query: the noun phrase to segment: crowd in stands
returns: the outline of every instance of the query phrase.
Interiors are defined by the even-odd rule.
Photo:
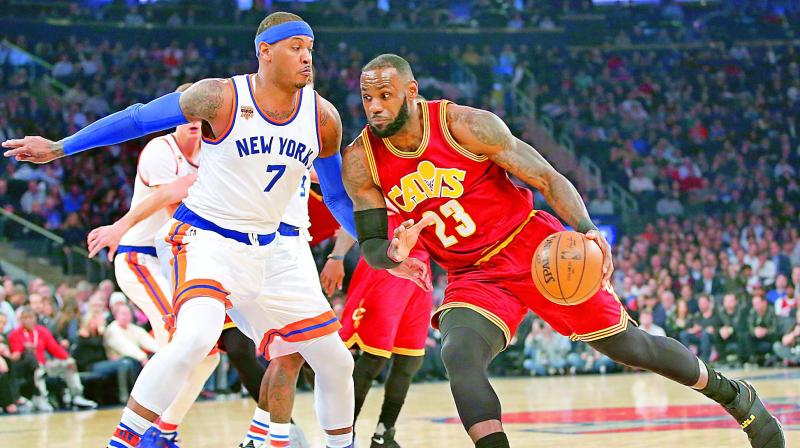
[[[620,300],[645,331],[677,338],[706,361],[723,364],[800,365],[800,184],[800,130],[795,118],[800,110],[800,55],[792,45],[723,42],[698,47],[691,44],[714,39],[714,20],[702,20],[674,3],[655,10],[618,10],[608,16],[611,23],[633,23],[607,39],[612,47],[589,49],[501,45],[438,47],[433,58],[406,52],[427,98],[444,97],[497,112],[518,132],[530,117],[513,116],[509,89],[518,88],[534,96],[539,113],[553,118],[557,131],[571,135],[579,155],[587,155],[602,167],[603,178],[627,187],[637,200],[643,222],[627,231],[615,245],[614,286]],[[153,348],[144,317],[108,280],[95,285],[83,280],[49,287],[39,279],[25,285],[6,276],[0,292],[0,411],[51,410],[54,405],[88,407],[122,401]],[[13,47],[0,46],[0,141],[21,135],[66,136],[110,112],[168,93],[182,82],[255,71],[254,61],[222,38],[202,37],[193,42],[128,46],[100,37],[31,42],[18,35],[8,40],[53,65],[47,70]],[[63,236],[69,245],[83,246],[88,229],[114,221],[128,209],[138,151],[145,139],[35,167],[0,159],[0,206]],[[531,314],[491,369],[499,375],[542,375],[616,372],[623,368],[583,344],[570,341]],[[315,58],[315,87],[338,107],[344,123],[346,141],[364,124],[358,85],[359,69],[372,56],[343,43],[319,42]],[[451,3],[431,0],[404,3],[338,1],[322,21],[370,27],[380,15],[379,27],[408,28],[431,26],[430,20],[479,26],[492,22],[473,12],[464,23]],[[510,28],[543,27],[546,17],[557,24],[562,14],[590,9],[589,2],[486,1],[465,2]],[[752,9],[757,2],[739,1],[744,7],[728,11],[731,21],[755,17],[786,32],[782,19],[798,16],[795,2],[770,2],[770,9]],[[160,19],[174,27],[208,19],[191,11],[163,18],[154,7],[126,10],[123,20],[132,24]],[[421,379],[444,379],[437,331],[431,330]],[[620,212],[603,190],[584,192],[592,216],[611,216]],[[112,18],[75,4],[72,15],[93,21]],[[33,237],[2,221],[0,232],[9,241]],[[441,302],[447,278],[437,268],[434,295]],[[444,12],[423,17],[412,12],[420,5]],[[65,90],[54,90],[44,75],[52,76]],[[341,310],[342,293],[333,296],[335,310]],[[263,18],[264,2],[255,2],[254,10]],[[655,44],[647,49],[635,48],[640,43]]]

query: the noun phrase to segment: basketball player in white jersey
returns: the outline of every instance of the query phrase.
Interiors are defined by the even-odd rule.
[[[197,82],[185,92],[169,94],[143,105],[139,104],[101,119],[58,143],[35,136],[3,142],[6,157],[39,163],[100,146],[113,144],[200,119],[210,126],[203,143],[198,177],[183,205],[176,212],[161,245],[170,244],[175,286],[173,303],[178,322],[172,340],[149,361],[139,376],[121,420],[108,446],[116,448],[170,446],[152,424],[173,400],[179,388],[216,343],[222,329],[226,309],[248,307],[247,322],[236,322],[242,326],[250,325],[264,335],[271,331],[265,311],[254,305],[261,293],[270,247],[289,199],[298,188],[303,174],[314,163],[330,210],[349,232],[356,235],[351,202],[341,182],[341,121],[334,106],[306,86],[311,78],[313,33],[309,25],[291,13],[273,13],[261,22],[255,42],[259,68],[255,75],[235,77],[231,80],[207,79]],[[339,426],[325,428],[328,447],[349,447],[352,443],[353,384],[350,378],[354,361],[335,334],[339,323],[334,319],[282,334],[281,338],[320,336],[301,353],[317,372],[317,387],[342,395],[329,401],[340,408],[329,418]],[[409,260],[401,265],[409,277],[425,277],[424,265]],[[325,375],[328,369],[337,371],[339,375]]]

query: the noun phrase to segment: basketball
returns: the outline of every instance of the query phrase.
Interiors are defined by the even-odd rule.
[[[594,295],[600,287],[602,277],[603,255],[599,245],[582,234],[574,231],[563,231],[551,235],[541,242],[535,252],[532,262],[532,274],[534,282],[539,291],[549,300],[560,305],[577,305],[583,303]]]

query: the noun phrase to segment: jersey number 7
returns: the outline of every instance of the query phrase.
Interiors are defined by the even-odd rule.
[[[264,190],[265,192],[269,192],[283,175],[286,169],[286,165],[268,165],[266,172],[269,173],[275,173],[273,178],[270,181]]]

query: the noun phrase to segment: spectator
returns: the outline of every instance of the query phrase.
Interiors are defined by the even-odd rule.
[[[48,396],[45,376],[55,376],[63,378],[67,385],[64,401],[78,407],[95,408],[98,404],[83,397],[83,386],[79,377],[75,360],[58,344],[49,330],[43,326],[36,324],[36,315],[30,307],[23,307],[20,311],[20,320],[21,326],[9,334],[9,343],[12,355],[18,357],[27,351],[32,351],[39,364],[34,375],[34,381],[40,397],[46,401]],[[48,361],[45,356],[46,352],[55,359]],[[46,411],[48,406],[43,406]]]
[[[666,328],[668,336],[679,339],[681,334],[689,327],[690,321],[690,317],[689,308],[687,302],[683,300],[678,300],[676,303],[676,311],[672,319],[668,319],[667,328]]]
[[[740,306],[736,296],[732,294],[727,294],[723,297],[722,306],[718,313],[718,317],[720,325],[718,333],[715,339],[715,346],[720,358],[727,362],[736,362],[740,360],[739,354],[745,347],[747,342],[742,339],[747,334],[746,325],[746,314]]]
[[[564,374],[567,366],[566,358],[571,348],[570,339],[557,333],[548,325],[543,326],[538,321],[534,326],[534,330],[526,337],[524,352],[527,358],[522,365],[533,375],[545,376],[544,375]]]
[[[786,294],[777,300],[774,305],[776,314],[779,317],[779,321],[786,319],[791,320],[793,317],[800,301],[800,294],[797,293],[794,285],[788,285],[786,288]]]
[[[698,297],[698,305],[699,311],[691,316],[685,330],[680,333],[680,341],[687,347],[696,349],[700,358],[708,363],[711,357],[712,345],[719,323],[718,319],[714,312],[711,300],[707,295],[703,294]]]
[[[699,294],[702,293],[712,297],[716,296],[724,291],[724,286],[720,278],[715,275],[714,267],[706,266],[702,270],[702,278],[694,284],[695,292]]]
[[[590,347],[589,345],[581,342],[573,343],[572,351],[567,356],[567,363],[570,373],[597,373],[601,374],[610,373],[619,370],[619,366],[609,358]]]
[[[795,325],[787,330],[780,340],[775,342],[773,348],[774,352],[781,361],[783,362],[785,366],[800,366],[800,309],[797,309],[795,315]]]
[[[148,356],[147,352],[154,353],[158,348],[156,341],[142,328],[132,323],[132,314],[130,308],[126,305],[115,306],[114,317],[114,321],[107,327],[104,337],[104,345],[106,349],[107,358],[112,361],[124,358],[130,358],[135,360],[144,365],[148,361]]]
[[[605,190],[601,188],[597,190],[595,198],[590,201],[588,205],[588,210],[591,216],[614,216],[614,205],[612,201],[606,197]]]
[[[663,197],[656,202],[656,211],[659,216],[679,216],[684,214],[684,208],[680,198],[679,192],[673,191],[672,193]]]
[[[777,301],[786,297],[787,293],[788,280],[786,276],[781,274],[776,277],[774,284],[771,290],[766,294],[766,298],[769,303],[774,305]],[[780,313],[780,312],[776,307],[776,313]]]
[[[12,329],[16,327],[16,317],[14,309],[10,303],[6,299],[7,293],[5,289],[0,289],[0,314],[5,317],[4,321],[4,325],[0,325],[0,334],[5,334],[9,333]]]
[[[12,362],[10,350],[4,335],[1,331],[0,333],[0,407],[6,414],[14,414],[18,413],[17,402],[20,398],[17,394],[17,390],[16,379],[12,372],[11,367]],[[5,323],[5,315],[0,313],[0,329]]]
[[[666,336],[665,330],[661,327],[653,323],[653,313],[649,309],[645,309],[640,312],[639,317],[639,328],[648,333],[655,336]]]
[[[752,361],[762,364],[768,362],[767,358],[771,353],[772,347],[778,335],[777,319],[774,312],[769,309],[770,305],[761,295],[754,295],[752,299],[752,308],[749,313],[747,326],[749,330],[749,347],[747,351],[750,355]]]

